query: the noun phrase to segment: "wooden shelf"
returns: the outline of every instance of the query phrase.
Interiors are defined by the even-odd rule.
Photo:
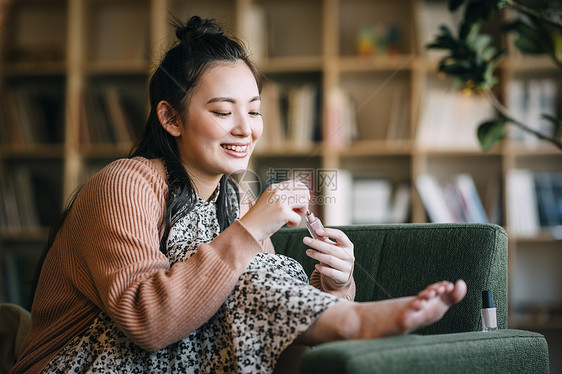
[[[534,244],[541,245],[539,244],[557,243],[561,243],[561,251],[562,249],[562,238],[555,237],[553,232],[547,229],[542,229],[538,234],[531,236],[524,236],[510,235],[510,241],[521,244]],[[557,228],[557,232],[562,232],[562,226]]]
[[[321,156],[322,144],[318,144],[307,147],[297,147],[289,145],[283,146],[270,146],[270,145],[263,147],[268,149],[258,149],[254,151],[254,156],[259,158],[264,157],[311,157],[309,156],[319,157]]]
[[[0,145],[0,158],[37,158],[41,159],[46,158],[63,158],[65,155],[65,148],[64,144],[39,144],[35,145]]]
[[[343,157],[352,156],[375,156],[398,155],[411,155],[413,142],[408,140],[400,141],[368,140],[364,140],[362,141],[357,141],[339,151],[339,155]]]
[[[511,313],[509,317],[509,328],[524,329],[524,330],[547,329],[562,329],[562,315],[552,314],[545,310],[545,311],[534,313]]]
[[[386,56],[377,56],[369,58],[357,57],[340,57],[338,60],[338,65],[339,69],[342,73],[349,72],[359,72],[382,71],[408,70],[413,68],[415,56],[413,55],[397,55],[395,56],[390,55]]]
[[[445,157],[452,156],[469,156],[471,157],[476,156],[483,157],[498,156],[502,156],[503,153],[501,149],[496,148],[491,150],[487,152],[484,152],[480,149],[463,149],[445,148],[447,147],[439,148],[428,148],[416,146],[416,153],[431,156],[441,156]]]
[[[50,228],[14,228],[12,229],[4,229],[0,230],[0,242],[46,242],[49,234]]]
[[[148,61],[131,60],[133,61],[96,61],[85,63],[83,69],[84,74],[89,75],[148,75],[150,66]]]
[[[10,89],[21,81],[59,86],[64,107],[59,135],[51,139],[64,143],[28,145],[0,144],[0,170],[14,169],[23,164],[57,164],[63,194],[70,195],[88,174],[107,161],[126,156],[132,144],[80,144],[78,130],[82,120],[81,98],[87,93],[105,92],[107,86],[122,88],[129,93],[138,93],[143,104],[146,100],[146,79],[157,64],[158,56],[174,38],[167,19],[169,10],[181,17],[197,12],[206,17],[215,17],[224,23],[227,32],[240,33],[245,29],[249,6],[262,9],[264,17],[262,45],[258,45],[259,67],[266,76],[287,83],[286,87],[310,84],[320,89],[323,140],[306,147],[297,147],[267,138],[272,144],[260,146],[254,151],[253,162],[264,165],[275,163],[307,168],[344,169],[354,176],[385,174],[393,183],[407,181],[413,185],[409,215],[414,222],[428,222],[424,207],[416,193],[415,178],[424,172],[445,177],[468,171],[473,174],[480,193],[487,191],[491,180],[499,180],[503,216],[507,212],[506,177],[512,169],[525,168],[534,171],[562,171],[562,150],[543,142],[534,147],[510,141],[503,142],[488,152],[457,147],[425,148],[415,143],[427,88],[449,86],[450,80],[437,73],[439,58],[434,55],[417,52],[419,32],[415,27],[420,0],[387,1],[381,0],[316,0],[312,1],[240,0],[227,1],[131,0],[25,0],[14,2],[13,39],[0,50],[0,88]],[[500,88],[504,102],[511,79],[553,77],[559,90],[562,84],[561,72],[548,57],[508,56],[499,64]],[[355,55],[358,32],[363,25],[388,25],[391,21],[404,30],[397,54],[375,55],[366,58]],[[331,107],[330,94],[340,89],[349,95],[357,131],[353,142],[344,146],[331,145],[337,135],[344,137],[343,124],[335,132],[328,119]],[[517,253],[532,248],[556,252],[560,242],[546,231],[529,238],[516,237],[510,233],[510,267],[517,263]],[[11,245],[43,241],[49,232],[45,227],[35,230],[0,232],[0,252],[9,251]],[[10,62],[10,58],[41,58],[42,47],[35,50],[27,44],[37,37],[48,42],[53,61]],[[562,326],[559,318],[539,323],[534,316],[514,315],[517,326]],[[112,139],[112,137],[92,136],[90,140]],[[349,117],[334,123],[347,124]],[[512,272],[510,282],[519,275]],[[439,0],[445,8],[448,0]],[[398,114],[404,122],[396,120]]]
[[[562,155],[562,151],[552,144],[541,141],[531,145],[522,143],[508,142],[505,153],[510,156],[521,157],[548,156],[561,157]]]
[[[323,67],[323,57],[276,57],[274,58],[268,58],[260,63],[260,69],[265,73],[295,72],[321,71]]]
[[[104,158],[111,159],[116,158],[125,157],[131,149],[132,144],[126,143],[102,143],[98,144],[79,145],[79,153],[82,157],[87,158]]]
[[[9,62],[1,64],[0,69],[1,73],[6,76],[19,76],[23,75],[27,76],[44,75],[62,75],[66,74],[67,67],[66,62]]]
[[[520,56],[514,57],[510,56],[502,61],[499,67],[513,72],[530,72],[538,70],[542,71],[546,71],[559,72],[560,70],[550,58],[546,56]]]

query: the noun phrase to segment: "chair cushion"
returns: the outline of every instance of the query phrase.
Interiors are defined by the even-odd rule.
[[[433,374],[448,373],[504,373],[508,374],[521,373],[548,374],[549,370],[548,350],[546,341],[543,335],[532,332],[510,329],[493,332],[473,332],[438,335],[404,335],[380,339],[347,341],[320,345],[309,350],[301,360],[301,374],[314,374],[383,373],[387,374],[400,373]]]

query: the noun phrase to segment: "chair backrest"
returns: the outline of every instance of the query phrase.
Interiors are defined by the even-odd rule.
[[[30,312],[17,305],[9,303],[0,303],[0,373],[7,373],[15,362],[22,342],[24,338],[29,330],[31,319]]]
[[[428,285],[437,281],[464,279],[468,286],[468,293],[464,300],[451,308],[441,321],[416,332],[422,334],[432,334],[475,331],[481,330],[480,310],[482,305],[481,296],[482,290],[493,290],[499,328],[507,328],[508,296],[507,273],[507,250],[508,244],[506,232],[500,226],[489,224],[394,224],[390,225],[369,225],[340,227],[348,236],[354,244],[355,263],[354,274],[357,289],[356,301],[371,301],[413,295]],[[309,233],[304,228],[292,229],[284,228],[271,237],[277,253],[284,254],[298,260],[310,276],[316,262],[305,255],[306,246],[302,242],[302,238]]]

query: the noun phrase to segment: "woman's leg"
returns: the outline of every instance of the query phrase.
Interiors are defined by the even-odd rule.
[[[466,294],[467,287],[465,282],[461,280],[454,284],[447,282],[440,282],[429,286],[415,297],[406,297],[381,301],[364,303],[348,302],[339,302],[325,310],[316,321],[304,332],[300,335],[295,344],[314,345],[332,341],[354,339],[367,339],[404,334],[416,329],[433,323],[441,319],[452,305],[462,300]]]

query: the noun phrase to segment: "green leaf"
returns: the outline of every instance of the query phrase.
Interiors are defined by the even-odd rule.
[[[491,37],[485,34],[481,34],[475,37],[475,38],[473,47],[476,52],[478,55],[482,55],[484,50],[489,47],[492,46],[493,41]]]
[[[465,41],[468,46],[472,48],[474,45],[479,34],[479,33],[481,26],[479,23],[476,23],[471,26],[467,35]]]
[[[464,2],[464,0],[450,0],[448,6],[449,11],[452,12],[456,11]]]
[[[468,2],[465,9],[464,20],[468,23],[474,23],[480,20],[487,20],[491,12],[491,8],[495,7],[494,1],[471,0],[473,1]]]
[[[513,31],[518,34],[513,44],[523,53],[528,54],[540,54],[547,53],[549,49],[547,45],[550,40],[548,33],[542,32],[534,26],[520,20],[511,23],[506,26],[504,30]]]
[[[534,55],[546,53],[545,52],[542,47],[541,43],[537,43],[533,40],[520,36],[514,41],[514,45],[518,48],[518,50],[524,54],[529,54]]]
[[[551,122],[555,127],[555,128],[553,132],[554,136],[555,136],[561,132],[562,132],[562,119],[560,119],[554,116],[547,114],[542,114],[542,118]]]
[[[483,123],[478,126],[477,133],[478,139],[484,152],[488,151],[492,148],[495,143],[504,138],[505,132],[506,119],[495,119]]]

